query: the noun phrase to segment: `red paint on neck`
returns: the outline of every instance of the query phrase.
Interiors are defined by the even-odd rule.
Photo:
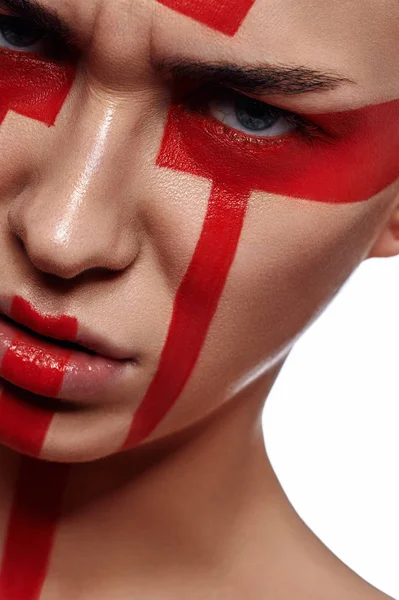
[[[228,36],[234,36],[237,32],[255,1],[256,0],[158,0],[158,2],[192,19]]]
[[[69,476],[70,465],[50,463],[22,456],[18,473],[11,512],[8,525],[0,574],[0,598],[7,600],[39,600],[47,572],[57,526],[61,515],[62,503]]]
[[[75,69],[71,66],[45,60],[37,55],[21,52],[16,52],[0,48],[0,125],[9,110],[24,116],[37,120],[49,126],[53,125],[71,89],[75,75]]]

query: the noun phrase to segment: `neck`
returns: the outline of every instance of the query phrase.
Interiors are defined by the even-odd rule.
[[[115,589],[121,589],[121,599],[140,591],[143,597],[168,588],[181,591],[181,597],[190,597],[189,589],[197,583],[203,590],[206,580],[214,590],[216,580],[223,580],[232,572],[239,574],[244,565],[240,563],[240,557],[254,557],[247,574],[256,567],[260,556],[266,563],[268,551],[273,565],[282,548],[293,547],[292,542],[296,535],[304,539],[313,537],[292,508],[272,468],[265,449],[262,428],[262,414],[264,402],[280,369],[280,364],[274,371],[255,383],[202,422],[174,436],[95,462],[71,466],[61,514],[57,523],[51,557],[43,587],[44,598],[85,598],[98,597],[99,591],[107,598],[116,597]],[[4,448],[0,454],[3,465],[1,480],[0,542],[4,545],[16,477],[21,459]],[[41,519],[36,531],[43,531]],[[186,579],[188,588],[183,592]]]

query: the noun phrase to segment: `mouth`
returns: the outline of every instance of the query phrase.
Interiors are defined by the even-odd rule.
[[[33,338],[37,338],[39,343],[44,343],[49,342],[60,348],[64,348],[66,350],[83,352],[93,356],[100,355],[102,353],[96,352],[80,343],[45,335],[38,332],[16,321],[5,315],[0,315],[0,320],[19,330],[27,335],[29,335]]]
[[[135,361],[111,358],[94,350],[92,346],[99,346],[99,343],[89,341],[90,347],[78,341],[51,337],[38,332],[6,315],[0,315],[0,378],[13,385],[34,395],[58,401],[79,403],[93,402],[133,365]],[[55,335],[71,336],[71,333],[58,331]],[[50,400],[41,402],[50,407]]]

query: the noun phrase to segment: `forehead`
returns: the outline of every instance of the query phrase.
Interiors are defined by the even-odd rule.
[[[162,6],[157,9],[156,38],[160,48],[169,53],[187,52],[193,59],[199,53],[208,60],[217,58],[252,64],[261,62],[306,67],[339,74],[357,82],[356,88],[348,87],[331,94],[331,106],[335,109],[353,108],[366,104],[399,98],[399,62],[397,58],[399,43],[399,0],[335,0],[331,3],[324,0],[255,0],[234,37],[223,35],[184,16],[177,11],[167,10]],[[314,98],[304,97],[299,100],[304,109],[317,109]],[[161,0],[161,4],[191,4],[190,0]],[[241,6],[249,2],[226,0],[227,14],[232,3]],[[321,105],[328,109],[328,102]],[[225,20],[231,20],[228,13]]]
[[[397,58],[399,43],[399,0],[275,0],[84,0],[37,0],[44,6],[54,10],[85,39],[89,40],[99,57],[103,56],[115,63],[136,65],[151,52],[158,59],[179,57],[197,60],[235,62],[239,64],[255,65],[269,63],[318,69],[357,81],[357,86],[348,86],[323,94],[320,110],[343,110],[372,103],[377,103],[399,98],[399,62]],[[318,96],[306,94],[300,98],[295,98],[295,107],[317,111]]]

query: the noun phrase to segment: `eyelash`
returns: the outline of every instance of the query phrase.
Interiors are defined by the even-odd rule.
[[[218,124],[219,128],[227,134],[233,135],[238,140],[246,141],[267,146],[294,135],[300,135],[303,140],[310,144],[314,144],[318,141],[326,141],[326,133],[317,125],[305,117],[298,114],[281,108],[269,103],[257,100],[266,106],[271,108],[285,118],[289,124],[295,126],[293,130],[289,133],[278,136],[261,137],[237,130],[222,122],[207,113],[209,109],[209,105],[211,101],[226,99],[233,101],[234,96],[251,97],[243,93],[229,87],[217,84],[206,84],[191,92],[184,98],[178,100],[190,111],[201,114],[205,118]]]
[[[32,32],[38,33],[38,44],[42,45],[43,49],[38,52],[32,51],[34,53],[50,60],[58,61],[71,60],[73,59],[73,52],[68,49],[65,43],[61,40],[49,30],[39,26],[33,22],[26,18],[0,12],[0,29],[5,26],[12,25],[13,21],[18,20],[21,24],[25,24],[32,28]],[[16,51],[29,53],[25,48]]]

